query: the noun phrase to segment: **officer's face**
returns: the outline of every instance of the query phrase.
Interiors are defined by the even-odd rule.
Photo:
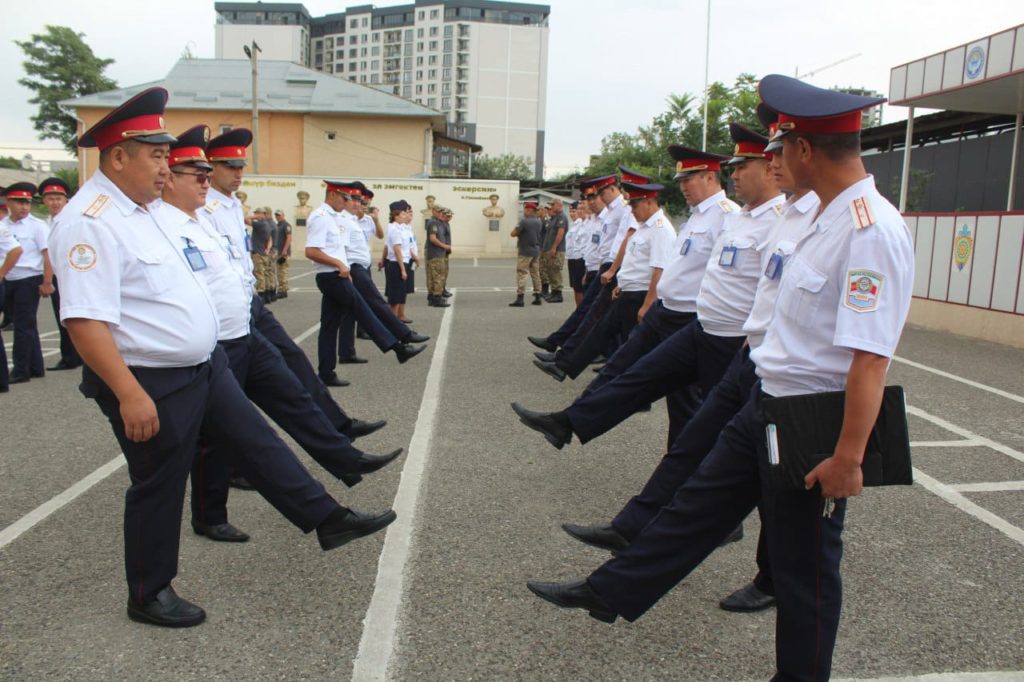
[[[128,197],[140,204],[147,204],[159,198],[169,175],[168,160],[169,144],[139,144],[133,146],[133,154],[124,146],[115,147],[110,156],[110,164],[118,176],[119,185]]]
[[[795,187],[804,188],[812,188],[810,160],[810,148],[806,141],[794,135],[790,134],[783,137],[782,164],[784,171],[791,179]]]
[[[736,194],[742,200],[749,203],[761,198],[773,181],[770,173],[768,161],[759,159],[750,159],[735,166],[732,178]]]
[[[655,212],[657,208],[656,203],[652,200],[644,198],[632,201],[630,204],[634,218],[640,223],[646,222]]]
[[[783,162],[783,149],[773,151],[773,158],[770,165],[776,184],[781,191],[792,192],[798,189],[795,184],[791,175]]]
[[[47,208],[50,216],[55,216],[59,214],[68,201],[67,197],[61,193],[51,192],[43,195],[43,203]]]
[[[244,175],[244,168],[236,168],[222,162],[213,163],[214,168],[211,174],[211,183],[217,190],[227,195],[237,190],[241,185],[242,179]]]
[[[171,170],[170,176],[164,188],[163,195],[164,200],[181,209],[188,211],[193,211],[205,205],[207,193],[209,186],[209,175],[206,170],[185,164],[177,166]],[[255,212],[254,217],[263,217],[259,212]]]
[[[27,199],[8,199],[8,208],[10,215],[10,219],[15,222],[22,220],[29,214],[31,206],[31,200]]]
[[[695,206],[701,203],[705,198],[707,182],[705,176],[708,174],[699,172],[689,173],[680,178],[680,190],[689,206]]]

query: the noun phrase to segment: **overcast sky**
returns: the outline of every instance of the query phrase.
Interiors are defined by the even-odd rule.
[[[550,49],[546,129],[546,162],[548,175],[583,166],[609,131],[634,131],[664,109],[667,94],[703,91],[707,0],[551,0]],[[710,79],[731,83],[739,73],[806,73],[853,55],[860,55],[810,77],[807,81],[826,88],[834,85],[866,87],[887,94],[890,68],[1024,22],[1024,4],[1019,0],[929,0],[862,0],[853,3],[796,1],[712,0],[711,23]],[[0,156],[34,149],[38,158],[46,155],[39,148],[60,146],[38,140],[30,122],[29,92],[18,84],[23,56],[13,41],[26,39],[49,23],[63,24],[83,33],[96,55],[116,60],[106,72],[122,86],[162,79],[188,46],[197,57],[214,57],[214,0],[178,0],[174,3],[137,0],[128,6],[121,0],[50,0],[43,11],[6,12],[0,28],[0,81],[5,97],[0,112]],[[304,4],[315,17],[366,1],[307,0]],[[886,113],[885,121],[900,119],[906,110],[897,107]],[[409,3],[376,2],[377,7]]]

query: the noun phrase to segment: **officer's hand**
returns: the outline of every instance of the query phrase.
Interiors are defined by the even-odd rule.
[[[614,275],[610,270],[605,272],[600,275],[600,280],[603,285],[605,285],[609,283]]]
[[[401,278],[403,281],[407,280],[407,274],[406,270],[403,268],[400,270]]]
[[[350,274],[350,269],[342,264],[338,270],[339,277],[344,278],[349,278]]]
[[[823,497],[844,498],[860,495],[863,487],[863,473],[860,465],[848,458],[840,458],[834,455],[817,465],[805,478],[806,489],[810,490],[816,483],[820,484]]]
[[[611,296],[612,300],[616,300],[620,296],[621,292],[621,288],[619,287],[615,287],[612,292]]]
[[[382,259],[377,263],[377,267],[379,271],[384,269],[384,265],[385,261]]]
[[[126,437],[133,442],[145,442],[156,436],[160,429],[159,421],[155,404],[152,400],[144,391],[140,391],[138,395],[120,402],[120,412],[125,428]]]
[[[557,251],[556,248],[553,248],[548,251],[548,255],[552,257],[554,257],[555,256]]]
[[[645,315],[648,311],[650,307],[650,303],[644,303],[639,310],[637,315],[637,319],[638,323],[642,321]]]
[[[48,297],[55,291],[54,286],[50,283],[44,283],[39,286],[39,292],[42,297]]]

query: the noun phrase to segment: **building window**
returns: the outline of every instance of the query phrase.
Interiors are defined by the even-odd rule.
[[[429,33],[430,37],[434,37],[438,36],[439,31],[437,26],[432,26]]]
[[[437,9],[433,9],[431,10],[430,11],[430,19],[435,20],[439,18],[439,10]]]
[[[451,86],[450,82],[444,82],[442,85],[442,91],[441,91],[443,95],[450,95],[451,93]]]
[[[423,42],[418,42],[416,46],[417,53],[418,52],[423,52],[426,50],[424,49],[425,43]]]
[[[353,18],[350,22],[350,28],[354,29],[358,28],[358,20]]]
[[[363,61],[361,62],[360,63],[360,69],[362,70],[366,70],[367,68],[367,62]]]
[[[411,29],[406,29],[404,35],[404,41],[407,42],[411,42],[413,39],[413,29],[409,28]]]
[[[411,95],[411,86],[403,86],[402,91],[402,96],[408,99]],[[396,87],[395,94],[398,94],[397,88]]]
[[[361,21],[362,28],[366,28],[368,25],[368,19],[367,17],[363,17]]]
[[[418,28],[417,31],[417,38],[423,38],[425,32],[423,28]]]
[[[379,83],[379,74],[375,73],[374,73],[372,74],[371,75],[371,83],[375,84]]]
[[[405,56],[412,56],[413,52],[413,47],[412,43],[405,43],[403,52]]]
[[[410,57],[406,57],[403,61],[403,66],[404,70],[409,71],[412,69],[412,58]]]
[[[436,92],[436,84],[432,83],[431,83],[427,85],[427,90],[429,94],[435,94]]]
[[[335,59],[340,60],[340,59],[344,59],[344,51],[342,48],[341,50],[337,50],[335,54]]]
[[[365,47],[361,48],[360,49],[360,56],[365,58],[368,54],[368,49]]]
[[[380,32],[376,32],[372,34],[372,42],[380,42]]]
[[[419,95],[423,94],[423,85],[417,83],[416,88],[416,94]]]
[[[335,72],[339,73],[343,73],[344,71],[344,64],[342,63],[337,63],[335,67]]]
[[[349,80],[354,83],[357,82],[357,78],[355,75],[351,75],[350,77],[349,75]]]
[[[421,10],[418,13],[418,20],[422,22],[425,18],[425,11]]]
[[[357,70],[357,66],[358,66],[356,62],[351,62],[349,65],[349,70],[350,72],[355,71]]]
[[[375,71],[379,70],[380,66],[380,61],[378,60],[372,60],[370,64],[371,71]]]
[[[427,99],[427,106],[431,108],[436,108],[436,98],[431,97]]]
[[[336,40],[337,47],[338,46],[343,46],[344,44],[344,36],[339,36]]]
[[[326,65],[325,69],[327,73],[333,73],[333,70],[332,65],[328,64],[329,65]]]
[[[442,99],[442,109],[446,111],[450,109],[451,107],[451,102],[450,98],[446,97],[445,97],[443,98]]]
[[[360,83],[365,84],[367,81],[367,76],[365,75],[361,75],[360,78]]]
[[[450,24],[446,24],[444,28],[444,35],[447,39],[448,38],[452,37],[453,33],[453,26]]]
[[[437,76],[437,70],[435,69],[429,69],[428,72],[428,79],[431,80],[436,80]]]
[[[327,38],[325,43],[325,47],[329,50],[333,48],[334,44],[333,45],[334,42],[332,38]],[[340,41],[339,44],[341,44]]]
[[[220,134],[224,134],[231,131],[233,128],[233,126],[229,124],[220,124],[219,127]]]
[[[371,49],[371,55],[374,56],[379,56],[380,54],[380,47],[378,46],[373,46]]]
[[[444,52],[448,53],[452,52],[453,48],[453,40],[449,39],[445,39],[443,44],[443,48]]]
[[[434,40],[430,41],[429,42],[429,50],[432,51],[437,51],[438,47],[438,41]]]
[[[452,55],[450,54],[444,54],[443,57],[443,65],[449,68],[452,64]]]
[[[356,58],[358,54],[358,52],[357,48],[351,48],[349,51],[349,58]]]
[[[411,83],[411,73],[409,72],[404,72],[402,75],[402,80],[403,84]]]
[[[451,69],[449,68],[445,68],[442,72],[442,79],[446,81],[450,81],[451,79]]]
[[[424,64],[424,57],[422,56],[417,56],[416,61],[416,66],[423,66]]]
[[[430,65],[435,65],[439,62],[436,55],[430,55],[428,59],[429,66]]]

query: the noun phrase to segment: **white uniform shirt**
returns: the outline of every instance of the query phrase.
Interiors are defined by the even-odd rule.
[[[186,367],[206,362],[215,346],[218,333],[217,314],[200,272],[194,272],[186,260],[180,237],[172,234],[154,213],[159,201],[142,208],[132,201],[99,170],[79,190],[55,221],[49,241],[49,251],[61,285],[61,321],[78,318],[107,322],[121,356],[128,366],[157,367]]]
[[[359,224],[364,234],[366,242],[369,246],[376,235],[376,222],[368,213],[363,215],[364,216],[358,220]]]
[[[398,223],[390,223],[387,229],[385,240],[387,248],[387,260],[397,263],[397,259],[394,249],[397,245],[401,250],[404,262],[409,262],[411,256],[413,252],[414,239],[411,228],[406,225]]]
[[[698,318],[704,331],[712,335],[729,337],[744,336],[742,326],[749,316],[758,282],[762,273],[761,256],[768,242],[768,236],[784,209],[785,197],[780,194],[754,208],[728,214],[723,223],[722,231],[712,251],[697,299]]]
[[[0,264],[5,259],[10,251],[21,247],[18,241],[14,236],[6,221],[0,221]]]
[[[670,260],[658,282],[657,293],[665,307],[676,312],[697,312],[697,296],[713,248],[721,231],[725,215],[739,210],[738,206],[727,198],[723,189],[692,208],[689,220],[680,228],[673,246]]]
[[[870,175],[841,192],[814,221],[813,229],[797,246],[783,274],[774,315],[761,346],[751,354],[766,393],[777,397],[844,389],[855,349],[887,357],[893,356],[910,306],[914,273],[914,251],[911,235],[901,215],[877,190]]]
[[[606,207],[607,214],[604,219],[612,236],[609,242],[602,241],[602,263],[612,263],[617,256],[618,252],[630,229],[637,229],[637,223],[628,204],[624,200],[620,195]],[[607,242],[607,252],[603,250]]]
[[[580,239],[581,230],[583,223],[582,219],[577,218],[570,224],[565,236],[566,249],[565,254],[567,260],[580,259],[583,257],[583,244]]]
[[[669,259],[675,236],[673,227],[660,208],[656,213],[637,229],[628,243],[622,265],[617,276],[618,285],[623,292],[647,291],[652,277],[652,268],[663,269]]]
[[[417,240],[411,224],[403,224],[402,228],[406,235],[405,237],[408,241],[408,250],[403,252],[407,255],[407,260],[411,260],[412,257],[418,257],[419,256]]]
[[[204,216],[205,211],[199,210],[196,220],[179,209],[165,202],[157,210],[157,218],[173,234],[180,235],[182,248],[194,245],[200,252],[207,267],[199,272],[205,281],[217,313],[219,325],[218,342],[241,338],[250,333],[251,301],[245,278],[237,267],[231,263],[233,256],[226,238],[217,232]]]
[[[582,239],[584,245],[583,256],[587,272],[597,271],[601,265],[600,244],[602,240],[604,227],[601,219],[596,215],[592,215],[585,221],[583,231],[587,236]]]
[[[755,293],[751,312],[743,326],[743,332],[747,334],[751,350],[759,347],[774,313],[780,282],[786,266],[796,246],[813,227],[813,219],[820,204],[818,197],[813,191],[809,191],[796,201],[790,200],[786,202],[783,214],[770,231],[767,248],[762,250],[760,264],[762,271]]]
[[[348,238],[346,231],[348,225],[340,219],[340,214],[325,202],[312,212],[307,221],[307,233],[306,246],[320,249],[325,255],[340,260],[348,266],[349,262],[346,249]],[[330,272],[337,272],[337,268],[330,265],[314,262],[314,268],[317,273]]]
[[[371,255],[364,227],[361,220],[347,211],[342,211],[339,215],[339,220],[345,224],[344,234],[347,238],[345,247],[346,251],[347,263],[361,265],[369,269],[371,262]]]
[[[255,278],[252,259],[249,255],[251,251],[251,238],[247,232],[244,220],[244,209],[237,197],[224,195],[211,186],[208,190],[206,206],[203,210],[206,217],[218,233],[227,238],[232,255],[231,265],[238,270],[245,279],[250,297],[255,295]],[[234,257],[237,252],[238,257]]]
[[[9,216],[0,221],[0,229],[7,229],[24,251],[18,260],[5,277],[6,281],[14,281],[44,274],[44,252],[47,248],[47,241],[48,227],[44,221],[30,214],[18,222],[13,222]]]

